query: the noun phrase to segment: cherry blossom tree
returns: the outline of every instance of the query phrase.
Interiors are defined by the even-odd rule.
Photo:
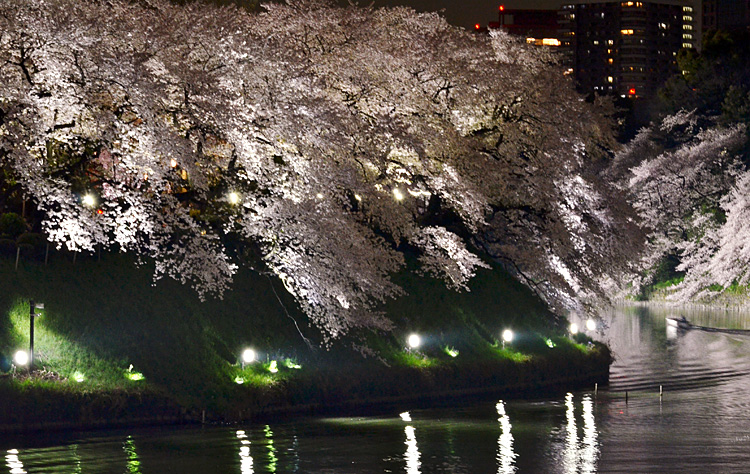
[[[607,184],[601,164],[613,142],[605,105],[583,102],[548,52],[530,48],[501,32],[485,37],[451,26],[435,13],[419,14],[408,8],[340,8],[324,0],[295,0],[262,6],[262,12],[198,4],[174,5],[162,0],[0,0],[0,167],[31,195],[44,216],[43,227],[50,240],[73,251],[90,251],[98,246],[137,254],[156,261],[156,278],[170,277],[194,286],[202,296],[222,295],[239,265],[249,265],[277,276],[316,325],[333,338],[356,326],[388,328],[390,323],[377,306],[403,291],[390,279],[414,256],[423,272],[441,278],[450,288],[467,289],[472,276],[491,258],[502,262],[552,304],[572,309],[602,294],[629,269],[626,255],[638,245],[634,225],[616,207],[621,191]]]
[[[685,278],[671,298],[682,301],[711,295],[709,288],[717,284],[723,287],[743,280],[748,263],[740,258],[730,258],[747,238],[736,221],[743,213],[744,202],[737,192],[742,189],[746,166],[743,162],[743,153],[747,146],[747,132],[744,124],[719,125],[709,117],[692,112],[681,111],[664,119],[660,125],[645,129],[617,155],[615,168],[623,170],[631,166],[628,186],[633,195],[633,202],[647,231],[649,243],[642,264],[644,269],[651,269],[670,255],[676,259],[675,271],[683,273]],[[647,277],[642,283],[650,283]]]

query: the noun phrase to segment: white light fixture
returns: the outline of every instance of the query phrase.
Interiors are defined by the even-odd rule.
[[[85,194],[87,195],[83,196],[82,201],[83,205],[90,208],[94,207],[96,205],[96,201],[93,195],[89,194]]]
[[[578,326],[576,323],[572,323],[569,328],[570,333],[573,335],[577,334],[579,330]]]
[[[257,356],[256,352],[252,349],[247,348],[243,351],[242,355],[242,359],[243,363],[251,363],[255,361]]]
[[[512,342],[514,335],[513,331],[509,329],[507,329],[503,331],[502,336],[503,342],[507,342],[508,343]]]
[[[240,199],[240,195],[236,192],[233,191],[229,193],[228,197],[230,204],[235,205],[239,203]]]
[[[586,326],[587,330],[592,331],[596,330],[597,327],[596,322],[596,321],[592,319],[588,319],[586,323]]]
[[[15,354],[13,359],[16,365],[21,366],[25,366],[27,365],[29,361],[29,357],[27,352],[22,350],[18,350]]]
[[[408,338],[407,341],[408,345],[412,348],[418,348],[421,344],[421,339],[419,335],[415,334],[411,334]]]

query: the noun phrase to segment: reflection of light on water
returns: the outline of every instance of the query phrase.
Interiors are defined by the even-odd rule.
[[[135,444],[132,436],[128,436],[125,441],[123,448],[126,454],[127,466],[127,472],[131,474],[140,474],[140,462],[136,450]]]
[[[7,467],[11,468],[10,469],[10,474],[26,474],[23,464],[18,457],[19,453],[17,449],[12,449],[7,451],[5,458]]]
[[[564,473],[574,473],[591,474],[595,473],[599,453],[598,436],[593,409],[593,401],[590,395],[584,396],[582,403],[583,437],[579,443],[578,436],[578,430],[575,417],[575,407],[572,394],[568,393],[565,398],[566,412],[566,446],[563,459]]]
[[[82,466],[80,457],[77,452],[78,448],[78,444],[73,444],[69,446],[69,450],[70,450],[74,459],[74,471],[70,474],[82,474]]]
[[[240,441],[241,446],[239,451],[241,474],[254,474],[253,463],[253,459],[250,454],[250,442],[246,433],[244,430],[239,430],[236,432],[236,436]]]
[[[584,429],[584,433],[582,441],[581,458],[581,473],[592,473],[596,472],[596,464],[599,452],[597,441],[598,439],[593,410],[593,402],[590,395],[586,395],[582,402]]]
[[[420,459],[420,453],[418,449],[417,442],[415,434],[415,430],[413,426],[406,426],[405,429],[406,439],[405,443],[407,447],[405,454],[406,464],[406,470],[407,474],[420,474],[420,468],[421,464]]]
[[[268,453],[268,470],[271,474],[276,472],[276,466],[278,459],[276,456],[276,449],[273,442],[273,433],[271,430],[269,425],[266,425],[265,430],[265,435],[267,439]]]
[[[411,417],[409,412],[404,412],[400,414],[400,416],[403,421],[410,422],[412,421]]]
[[[573,397],[572,393],[568,393],[565,400],[566,408],[566,418],[567,422],[566,429],[566,446],[564,454],[563,465],[565,473],[577,473],[578,461],[578,448],[577,431],[574,408]]]
[[[514,452],[513,445],[514,440],[511,431],[511,426],[509,418],[505,411],[505,406],[503,401],[499,401],[496,406],[497,412],[500,417],[498,420],[500,422],[501,432],[498,441],[498,452],[497,456],[498,464],[498,474],[508,474],[516,472],[516,468],[513,464],[516,456]]]

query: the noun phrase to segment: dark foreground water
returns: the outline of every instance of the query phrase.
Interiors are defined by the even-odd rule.
[[[572,393],[550,400],[524,401],[493,400],[460,407],[400,410],[377,417],[332,418],[228,427],[159,429],[0,438],[0,473],[393,473],[605,473],[733,473],[750,472],[750,336],[693,331],[667,332],[664,311],[644,307],[615,310],[607,319],[610,327],[601,338],[608,340],[617,356],[608,390]],[[684,313],[697,324],[750,329],[750,317],[738,313]]]

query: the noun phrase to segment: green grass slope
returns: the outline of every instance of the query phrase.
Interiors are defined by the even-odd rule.
[[[587,364],[592,352],[601,351],[600,361],[607,365],[609,352],[571,341],[558,321],[535,296],[499,268],[479,273],[469,293],[447,291],[439,281],[408,275],[396,276],[408,294],[382,307],[396,325],[392,332],[354,331],[327,348],[321,346],[322,339],[277,280],[248,271],[240,272],[224,299],[201,302],[191,289],[168,279],[152,283],[152,268],[136,266],[128,255],[109,254],[73,262],[59,254],[48,265],[23,261],[17,270],[11,259],[0,259],[0,392],[8,399],[48,398],[67,400],[45,405],[49,411],[85,401],[82,394],[103,393],[126,408],[135,399],[166,398],[184,412],[206,409],[227,418],[293,404],[334,404],[351,400],[412,395],[444,389],[457,390],[497,382],[497,373],[515,373],[517,383],[530,380],[528,373],[545,371],[545,364],[565,354],[576,371]],[[46,304],[35,320],[35,357],[37,370],[32,378],[11,363],[16,350],[29,348],[29,299]],[[260,355],[257,362],[243,367],[239,362],[241,351],[250,346]],[[497,341],[503,329],[513,328],[518,338],[506,347]],[[412,331],[422,335],[423,345],[417,350],[406,348],[406,339]]]

